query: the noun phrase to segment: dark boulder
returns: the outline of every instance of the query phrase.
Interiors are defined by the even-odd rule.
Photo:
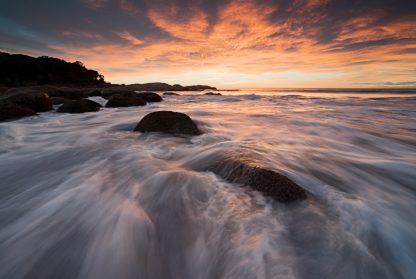
[[[57,109],[57,112],[62,113],[77,113],[94,112],[99,111],[99,107],[97,106],[98,104],[90,100],[82,99],[84,100],[73,100],[66,103],[65,103]]]
[[[138,124],[133,131],[146,132],[161,132],[176,135],[182,134],[193,135],[200,135],[201,133],[197,126],[190,117],[185,114],[176,112],[168,111],[160,111],[156,112],[153,112],[145,116]]]
[[[165,96],[180,96],[180,94],[172,92],[166,92],[162,94]]]
[[[82,101],[83,101],[94,107],[101,108],[102,108],[102,105],[96,102],[89,99],[82,99]]]
[[[5,103],[11,103],[16,104],[20,106],[29,108],[36,112],[44,112],[48,111],[52,109],[52,103],[47,94],[43,92],[38,90],[28,89],[23,88],[19,90],[10,90],[5,93],[1,98],[0,96],[0,102]]]
[[[144,92],[138,93],[132,90],[130,90],[114,88],[115,89],[105,89],[102,93],[102,97],[106,99],[110,99],[112,97],[116,95],[124,97],[129,97],[138,96],[145,100],[147,102],[159,102],[163,100],[161,96],[155,93],[151,92]]]
[[[214,173],[226,180],[232,183],[243,184],[257,191],[264,193],[265,195],[273,197],[277,202],[288,203],[306,199],[307,197],[306,191],[294,182],[285,176],[274,171],[260,167],[248,161],[244,161],[244,156],[222,156],[206,169],[204,169]]]
[[[23,107],[13,103],[0,103],[0,121],[15,119],[23,117],[35,115],[36,113],[35,111],[27,107]]]
[[[99,90],[89,90],[91,91],[87,92],[88,97],[101,97],[102,95],[101,91]]]
[[[136,96],[137,94],[136,92],[131,90],[113,89],[106,89],[102,92],[101,96],[106,99],[109,99],[113,96],[117,95],[121,96],[126,97]]]
[[[99,89],[91,88],[83,88],[61,87],[56,87],[54,90],[53,87],[49,87],[48,94],[51,97],[61,97],[73,100],[79,100],[90,97],[101,97],[102,95],[101,91]]]
[[[55,91],[59,90],[59,87],[54,86],[50,85],[37,85],[35,86],[17,87],[12,88],[8,91],[11,93],[13,93],[24,90],[34,90],[41,91],[45,93],[46,93],[49,97],[50,93],[57,92]]]
[[[163,100],[161,96],[155,93],[151,92],[142,92],[140,93],[135,93],[138,95],[148,102],[161,102]]]
[[[6,94],[4,93],[10,89],[7,87],[0,86],[0,96],[4,94]]]
[[[120,107],[143,106],[147,104],[146,100],[145,100],[136,94],[132,95],[115,95],[110,98],[106,104],[106,108],[107,107],[111,108]]]
[[[60,97],[72,100],[79,100],[88,97],[88,95],[84,90],[76,88],[70,88],[60,87],[62,88],[57,88],[48,92],[49,97]]]
[[[53,105],[58,105],[63,104],[67,102],[71,101],[71,100],[61,97],[51,97],[50,99]]]
[[[207,92],[208,93],[204,93],[204,95],[213,96],[221,96],[222,94],[221,93]]]
[[[46,93],[50,98],[53,97],[65,97],[63,96],[59,96],[63,94],[61,94],[61,88],[55,86],[47,85],[36,85],[36,86],[16,87],[9,89],[7,93],[15,93],[23,91],[40,91]]]

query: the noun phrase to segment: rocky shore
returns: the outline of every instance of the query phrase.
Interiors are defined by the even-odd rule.
[[[0,121],[6,121],[33,115],[39,112],[46,112],[55,109],[57,113],[77,113],[98,112],[103,106],[87,98],[90,97],[101,97],[107,100],[105,108],[144,106],[149,103],[164,101],[159,94],[152,92],[137,92],[124,86],[109,88],[73,88],[49,86],[35,86],[8,89],[0,95]],[[278,202],[285,203],[307,199],[307,194],[300,186],[281,174],[253,165],[239,157],[237,151],[237,156],[225,155],[217,158],[204,168],[194,170],[212,172],[228,182],[251,188],[273,198]],[[204,133],[189,116],[183,113],[168,111],[157,111],[146,115],[137,125],[133,131],[142,133],[157,132],[177,136],[197,136]],[[203,95],[214,96],[222,95],[220,93],[208,92]],[[177,95],[177,93],[165,92],[164,96]]]
[[[88,104],[86,101],[89,97],[101,97],[107,100],[106,107],[108,108],[138,106],[143,106],[149,103],[156,102],[160,102],[164,99],[158,94],[145,89],[141,92],[138,88],[160,89],[163,88],[172,89],[178,87],[159,83],[151,84],[125,86],[116,86],[100,88],[94,87],[87,87],[83,88],[77,87],[62,87],[49,85],[45,85],[22,87],[15,87],[11,88],[5,87],[0,87],[0,121],[13,120],[21,117],[30,116],[40,112],[44,112],[52,110],[54,105],[63,105],[56,112],[78,113],[99,111],[99,107],[96,105],[91,106],[91,100]],[[202,91],[205,86],[193,86],[191,87],[180,87],[184,90],[188,90],[196,88]],[[164,96],[175,95],[180,95],[172,92],[165,92]]]
[[[0,52],[0,121],[10,121],[24,117],[32,116],[38,113],[54,110],[58,113],[91,113],[100,111],[104,106],[88,98],[93,97],[101,97],[106,99],[105,108],[145,106],[149,103],[163,102],[162,96],[152,91],[163,92],[163,96],[178,96],[179,94],[171,91],[202,91],[200,95],[211,96],[222,96],[215,87],[204,85],[183,86],[178,84],[172,85],[158,82],[154,83],[123,85],[115,85],[105,82],[104,77],[96,71],[88,69],[80,62],[70,63],[60,59],[48,57],[42,57],[36,58],[24,55],[14,55]],[[276,172],[258,167],[240,159],[237,152],[237,156],[224,156],[217,158],[203,168],[194,170],[212,172],[228,182],[249,187],[275,199],[279,202],[286,203],[306,199],[307,195],[303,189],[288,178]],[[198,136],[204,133],[188,115],[182,113],[170,111],[157,111],[146,115],[136,126],[133,132],[147,133],[154,132],[167,134],[171,136],[187,137]],[[204,93],[203,90],[214,90]]]

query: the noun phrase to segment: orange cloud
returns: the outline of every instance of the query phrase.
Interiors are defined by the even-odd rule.
[[[176,19],[179,17],[180,11],[176,6],[171,5],[161,9],[163,10],[151,8],[148,13],[148,17],[156,26],[169,33],[173,36],[177,38],[193,40],[197,40],[203,38],[208,26],[207,19],[207,15],[203,11],[196,8],[192,9],[190,17],[182,20],[178,22]]]
[[[382,11],[375,11],[370,15],[348,18],[339,23],[339,29],[334,39],[323,42],[318,39],[323,30],[319,23],[329,17],[326,10],[329,0],[297,0],[292,7],[291,14],[286,20],[272,21],[273,15],[283,10],[269,1],[233,0],[222,6],[218,11],[214,20],[210,20],[209,14],[199,6],[187,6],[185,10],[172,2],[162,6],[153,1],[148,3],[147,18],[154,26],[170,36],[158,39],[139,38],[128,31],[113,31],[123,42],[110,41],[82,48],[76,46],[55,44],[51,47],[64,53],[68,59],[85,61],[87,65],[103,72],[107,79],[117,82],[130,82],[151,81],[150,78],[157,77],[160,81],[169,80],[173,77],[214,77],[217,86],[237,83],[243,86],[315,86],[319,87],[332,86],[358,87],[367,84],[381,84],[387,81],[395,82],[414,79],[416,66],[416,27],[414,18],[407,18],[383,23],[382,19],[386,13]],[[139,11],[127,0],[119,1],[122,11]],[[101,7],[105,1],[101,0],[89,1],[93,7]],[[263,84],[248,83],[243,80],[255,80],[256,76]],[[76,36],[68,32],[65,36]],[[205,82],[196,79],[194,83]],[[195,72],[204,74],[199,76]]]

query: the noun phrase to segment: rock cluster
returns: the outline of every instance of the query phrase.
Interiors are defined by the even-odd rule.
[[[143,92],[139,93],[130,90],[116,89],[108,89],[102,90],[90,88],[86,89],[62,88],[51,86],[34,86],[21,88],[2,89],[0,96],[0,121],[34,115],[38,112],[45,112],[51,110],[54,105],[60,105],[56,112],[63,113],[75,113],[96,112],[100,110],[101,105],[87,98],[93,96],[100,96],[108,100],[106,107],[118,107],[141,106],[154,102],[159,102],[163,100],[161,96],[152,92]],[[247,186],[266,195],[274,198],[277,202],[288,203],[306,199],[308,195],[306,191],[287,177],[275,171],[264,168],[246,160],[238,152],[233,154],[222,154],[214,160],[207,160],[208,164],[203,164],[202,168],[194,167],[198,171],[209,171],[231,183]],[[170,111],[156,111],[145,116],[137,125],[134,130],[142,133],[157,132],[178,136],[188,135],[193,136],[202,135],[201,131],[193,120],[186,114]],[[219,93],[209,92],[204,95],[222,95]],[[163,95],[179,95],[172,92],[167,92]]]
[[[106,90],[102,93],[102,97],[108,99],[106,107],[122,107],[139,106],[143,106],[148,103],[155,102],[160,102],[164,99],[157,94],[152,92],[147,92],[137,93],[133,91],[119,90]]]
[[[20,90],[9,90],[4,93],[0,98],[0,119],[1,121],[29,116],[36,114],[36,112],[44,112],[48,111],[52,109],[52,103],[47,94],[39,90],[25,89]]]
[[[135,91],[119,89],[107,89],[103,90],[95,88],[79,88],[59,87],[48,85],[41,85],[39,86],[15,87],[10,89],[6,88],[2,88],[0,96],[0,121],[33,115],[39,112],[45,112],[51,110],[54,105],[61,105],[56,112],[67,113],[75,113],[94,112],[99,111],[101,105],[86,98],[90,97],[102,97],[108,99],[106,107],[118,107],[143,106],[152,102],[160,102],[163,100],[161,96],[152,92],[146,92],[136,93]]]
[[[20,106],[13,103],[0,103],[0,121],[15,119],[23,117],[35,115],[36,113],[35,111],[29,108]]]
[[[37,90],[30,90],[32,89],[25,90],[23,89],[19,91],[11,91],[8,95],[8,91],[0,100],[1,102],[8,103],[13,103],[20,106],[29,108],[37,112],[44,112],[48,111],[52,109],[52,104],[47,94],[41,91]]]

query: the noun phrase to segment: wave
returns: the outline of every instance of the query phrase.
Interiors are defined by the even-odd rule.
[[[412,213],[416,207],[416,147],[414,123],[416,116],[414,99],[306,98],[302,95],[270,96],[240,92],[242,96],[177,96],[166,98],[164,102],[143,107],[104,109],[97,113],[72,115],[49,112],[11,122],[0,122],[0,278],[266,278],[411,278],[416,272],[416,227]],[[291,205],[284,205],[238,184],[228,183],[210,171],[197,171],[199,165],[209,165],[220,155],[231,151],[247,152],[258,165],[285,174],[311,194],[306,201]],[[145,114],[158,110],[174,110],[189,114],[205,133],[196,137],[173,137],[157,133],[143,134],[131,132],[135,125]]]

